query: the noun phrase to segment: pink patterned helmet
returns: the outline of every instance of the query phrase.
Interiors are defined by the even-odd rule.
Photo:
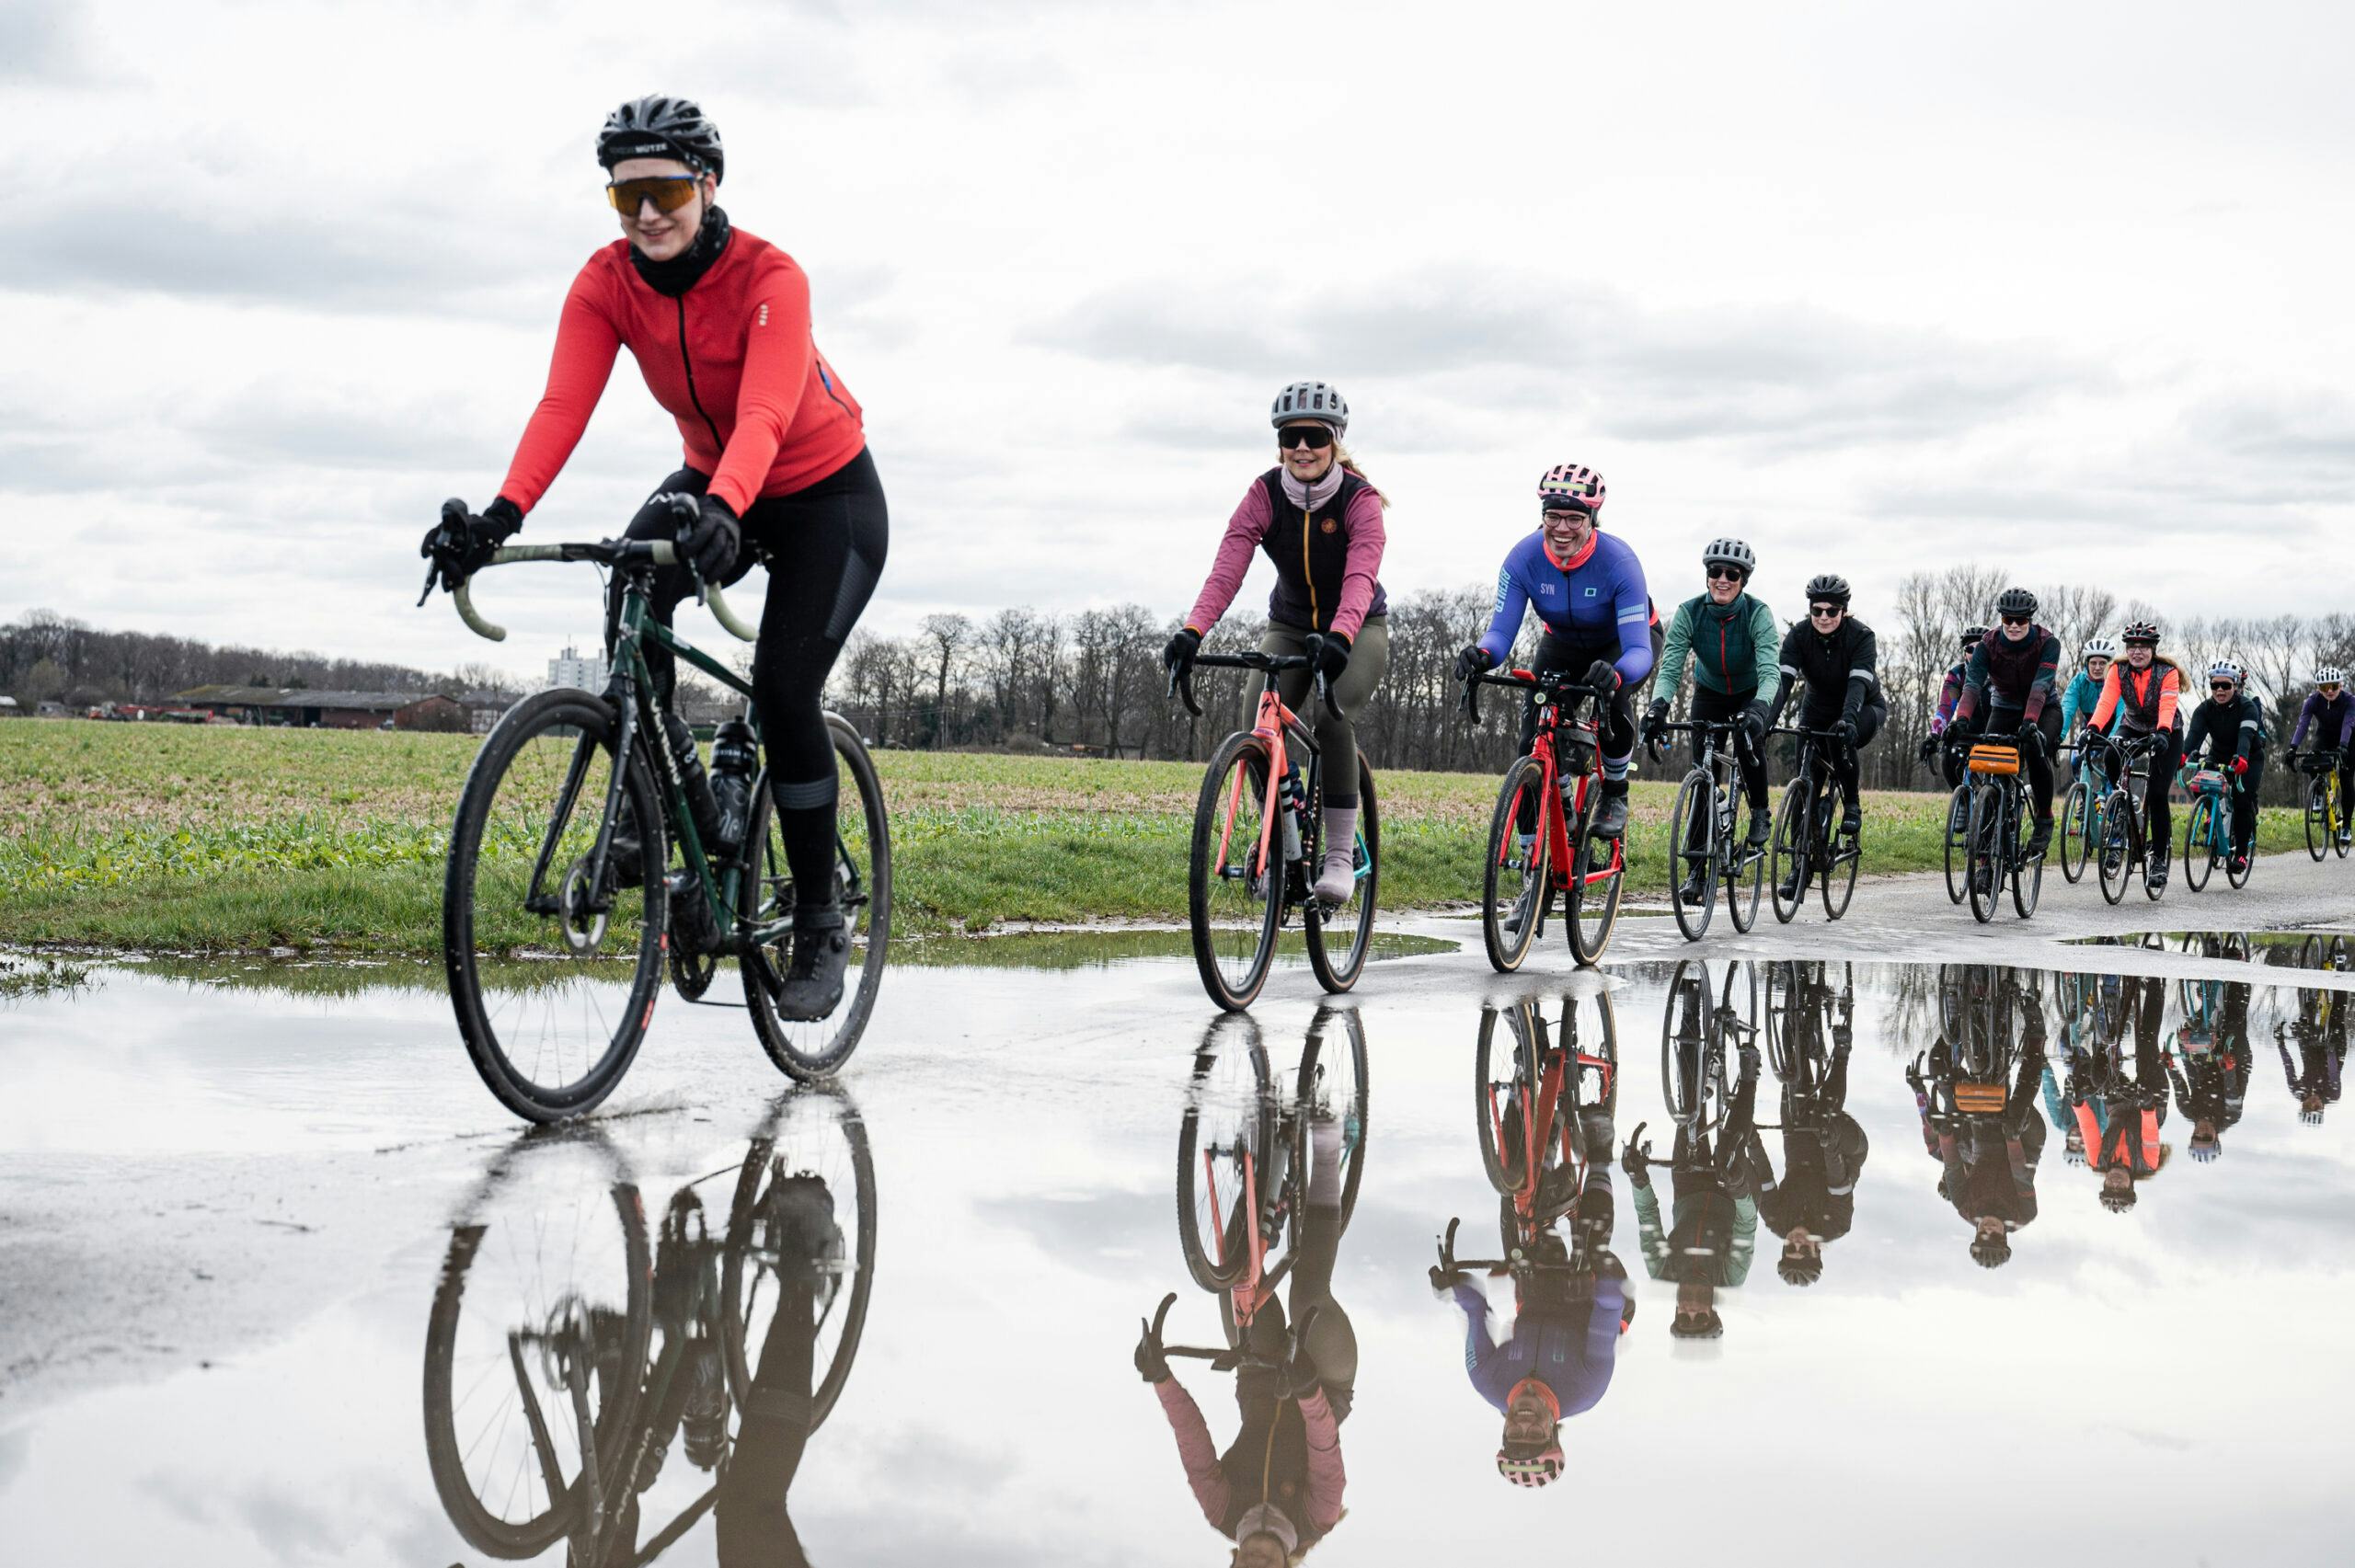
[[[1562,1448],[1556,1443],[1538,1455],[1527,1458],[1515,1457],[1500,1448],[1496,1459],[1499,1473],[1514,1485],[1528,1488],[1541,1488],[1558,1479],[1567,1467]]]
[[[1542,509],[1583,510],[1591,514],[1599,512],[1605,499],[1606,486],[1599,473],[1584,465],[1574,464],[1561,464],[1552,468],[1541,478],[1538,492]]]

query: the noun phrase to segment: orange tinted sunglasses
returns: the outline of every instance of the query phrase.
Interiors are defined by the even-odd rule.
[[[609,183],[605,189],[611,204],[616,212],[627,215],[637,213],[644,202],[650,200],[661,213],[672,212],[692,200],[697,192],[699,178],[694,176],[649,177]]]

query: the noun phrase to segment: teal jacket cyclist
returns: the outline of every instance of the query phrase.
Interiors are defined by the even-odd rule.
[[[1759,749],[1767,729],[1769,714],[1782,689],[1779,627],[1770,608],[1745,590],[1756,563],[1752,548],[1741,540],[1720,537],[1703,551],[1706,589],[1679,606],[1669,624],[1652,689],[1655,694],[1642,727],[1646,741],[1657,739],[1690,663],[1694,682],[1691,716],[1699,722],[1739,722],[1741,738],[1734,750],[1750,810],[1749,842],[1754,847],[1767,843],[1770,823],[1765,764]],[[1706,867],[1695,864],[1684,895],[1688,902],[1698,900]],[[1707,828],[1704,817],[1694,814],[1691,842],[1697,846]]]

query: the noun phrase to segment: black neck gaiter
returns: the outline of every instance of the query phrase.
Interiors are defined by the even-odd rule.
[[[682,296],[694,286],[724,252],[731,235],[730,224],[724,211],[716,205],[708,208],[694,242],[678,256],[664,261],[652,260],[632,245],[629,258],[641,279],[651,288],[669,298]]]

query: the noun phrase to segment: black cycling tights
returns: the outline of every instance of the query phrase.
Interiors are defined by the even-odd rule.
[[[878,471],[865,450],[839,471],[795,493],[756,500],[742,518],[743,547],[723,587],[740,581],[758,557],[771,567],[752,665],[752,681],[780,830],[798,902],[805,908],[833,903],[837,773],[833,742],[822,715],[822,692],[834,662],[874,589],[888,554],[888,509]],[[692,580],[684,567],[658,573],[651,596],[655,616],[668,626],[677,603],[693,593]],[[626,531],[632,538],[672,537],[677,523],[649,500]],[[676,679],[671,652],[649,644],[642,650],[659,690],[667,702]],[[684,468],[664,481],[660,490],[703,494],[710,476]]]

